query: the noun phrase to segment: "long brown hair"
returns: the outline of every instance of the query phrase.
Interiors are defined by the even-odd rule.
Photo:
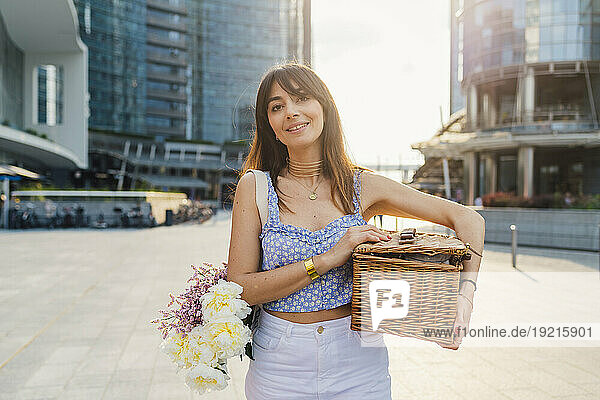
[[[356,169],[366,169],[353,164],[346,152],[346,141],[343,132],[339,113],[332,96],[324,82],[309,67],[296,63],[286,63],[271,67],[262,78],[257,94],[255,114],[256,127],[248,156],[244,163],[240,176],[244,174],[250,169],[269,171],[274,187],[277,191],[277,178],[282,170],[287,164],[288,152],[287,148],[283,143],[276,140],[274,132],[268,121],[267,108],[267,102],[271,89],[275,82],[279,84],[283,90],[294,96],[307,95],[314,97],[322,105],[324,122],[323,131],[320,137],[322,152],[322,173],[331,180],[331,193],[335,206],[346,214],[353,213],[352,207],[353,189],[353,174]],[[280,197],[280,207],[291,211]],[[337,201],[335,193],[339,194],[341,205]],[[299,86],[296,89],[293,83]]]

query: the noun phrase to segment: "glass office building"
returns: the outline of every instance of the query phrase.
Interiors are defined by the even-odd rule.
[[[260,78],[269,66],[291,58],[310,65],[310,0],[145,0],[123,1],[101,0],[76,0],[82,38],[90,49],[90,146],[93,176],[108,176],[104,182],[94,181],[93,185],[130,189],[142,180],[155,186],[186,191],[201,198],[219,198],[222,185],[237,181],[233,171],[240,167],[253,124],[253,107]]]
[[[115,1],[109,0],[74,0],[79,20],[80,36],[88,47],[89,55],[89,105],[90,111],[89,128],[99,130],[142,134],[146,132],[145,119],[146,95],[146,0]]]
[[[517,125],[528,130],[537,130],[531,123],[558,121],[574,121],[566,129],[578,129],[594,127],[598,119],[597,104],[600,97],[593,88],[600,86],[598,63],[593,62],[600,60],[600,0],[565,0],[543,1],[519,0],[492,0],[482,1],[466,0],[457,24],[464,26],[464,75],[469,81],[462,84],[469,102],[468,119],[471,127],[483,129]]]
[[[269,66],[284,60],[293,59],[310,64],[310,33],[305,33],[305,26],[310,24],[310,2],[299,0],[276,1],[270,0],[245,1],[241,0],[226,1],[203,1],[195,2],[194,16],[197,22],[194,35],[194,61],[193,112],[194,126],[193,137],[218,143],[239,139],[247,138],[253,122],[253,107],[260,78]]]
[[[11,125],[17,128],[22,128],[23,124],[23,54],[13,42],[9,36],[1,14],[0,15],[0,122],[4,125]]]
[[[215,1],[205,0],[137,0],[117,2],[109,0],[75,0],[79,18],[81,37],[89,47],[90,129],[148,135],[157,138],[159,142],[171,138],[209,141],[217,144],[248,136],[252,123],[251,111],[259,79],[269,66],[279,61],[293,58],[306,63],[310,63],[310,2],[306,0]]]
[[[464,161],[464,183],[467,203],[472,203],[475,197],[498,192],[510,192],[527,198],[536,195],[568,192],[575,195],[600,193],[600,142],[598,138],[600,113],[600,0],[452,0],[452,12],[451,109],[457,112],[464,99],[465,112],[461,118],[449,121],[463,133],[439,132],[433,140],[415,146],[431,157],[460,156]]]

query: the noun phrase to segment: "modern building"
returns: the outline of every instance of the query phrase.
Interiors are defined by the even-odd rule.
[[[287,0],[283,1],[263,0],[252,1],[230,0],[226,1],[191,1],[194,8],[193,62],[193,138],[219,143],[247,138],[253,123],[253,110],[256,93],[261,76],[267,68],[277,62],[292,59],[310,65],[311,46],[310,25],[310,0]]]
[[[430,168],[437,159],[458,159],[463,161],[465,201],[471,205],[476,197],[495,192],[511,192],[524,197],[559,192],[577,194],[600,193],[600,22],[600,3],[589,0],[575,1],[565,0],[543,1],[507,0],[453,0],[452,13],[451,108],[454,112],[447,125],[430,140],[412,145],[426,156],[425,168]],[[459,112],[462,100],[466,108]],[[459,86],[462,96],[456,91]]]
[[[88,128],[87,47],[79,38],[77,16],[72,0],[48,0],[41,2],[34,0],[0,0],[0,165],[7,167],[16,167],[30,171],[45,178],[50,178],[59,185],[69,182],[74,171],[88,167]]]
[[[239,0],[137,0],[125,2],[106,0],[75,0],[80,22],[80,33],[90,52],[90,168],[87,178],[88,186],[127,189],[138,186],[177,189],[197,198],[220,200],[228,190],[227,185],[237,181],[236,172],[246,151],[253,123],[254,100],[261,75],[274,63],[291,59],[310,64],[310,0],[259,0],[250,2]]]

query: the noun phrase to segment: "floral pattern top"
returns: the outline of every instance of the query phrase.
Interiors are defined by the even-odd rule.
[[[268,172],[266,173],[268,185],[268,205],[269,215],[260,235],[262,250],[262,261],[261,270],[270,270],[282,266],[302,261],[313,256],[324,253],[333,247],[345,233],[349,227],[367,224],[360,213],[361,170],[356,170],[354,176],[354,188],[353,205],[355,212],[335,219],[322,229],[315,231],[311,231],[305,228],[281,223],[279,215],[278,198]],[[351,302],[352,290],[352,270],[351,259],[346,264],[333,268],[329,271],[300,290],[280,299],[263,304],[263,308],[274,311],[293,312],[307,312],[334,308]]]

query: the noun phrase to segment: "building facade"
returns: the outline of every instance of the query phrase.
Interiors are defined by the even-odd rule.
[[[471,205],[475,198],[494,192],[511,192],[524,197],[554,193],[591,194],[600,193],[600,140],[599,136],[600,70],[600,3],[592,0],[573,1],[569,0],[542,1],[520,0],[453,1],[452,20],[453,38],[452,85],[459,84],[466,105],[459,132],[448,133],[443,128],[432,140],[414,145],[429,158],[457,157],[463,160],[465,201]],[[451,95],[452,110],[457,111],[460,98]],[[457,118],[450,118],[455,125]]]
[[[127,2],[116,2],[109,0],[75,0],[79,18],[81,36],[90,49],[90,155],[92,162],[89,177],[92,186],[120,189],[143,185],[180,190],[200,199],[220,199],[228,184],[236,181],[235,170],[241,167],[242,154],[246,152],[253,125],[253,107],[260,77],[273,64],[292,58],[310,65],[310,0],[261,0],[249,2],[240,0],[137,0]]]
[[[79,37],[76,12],[71,0],[49,0],[40,3],[34,0],[24,0],[20,1],[0,0],[0,165],[23,168],[34,173],[53,180],[59,184],[66,184],[75,170],[88,168],[88,132],[87,119],[88,113],[87,92],[87,48]],[[36,7],[36,14],[30,11]]]
[[[277,62],[293,59],[310,65],[310,1],[288,0],[283,1],[263,0],[253,1],[231,0],[229,1],[193,1],[195,22],[193,61],[193,138],[219,143],[247,138],[253,123],[253,109],[256,93],[261,76],[267,68]]]

